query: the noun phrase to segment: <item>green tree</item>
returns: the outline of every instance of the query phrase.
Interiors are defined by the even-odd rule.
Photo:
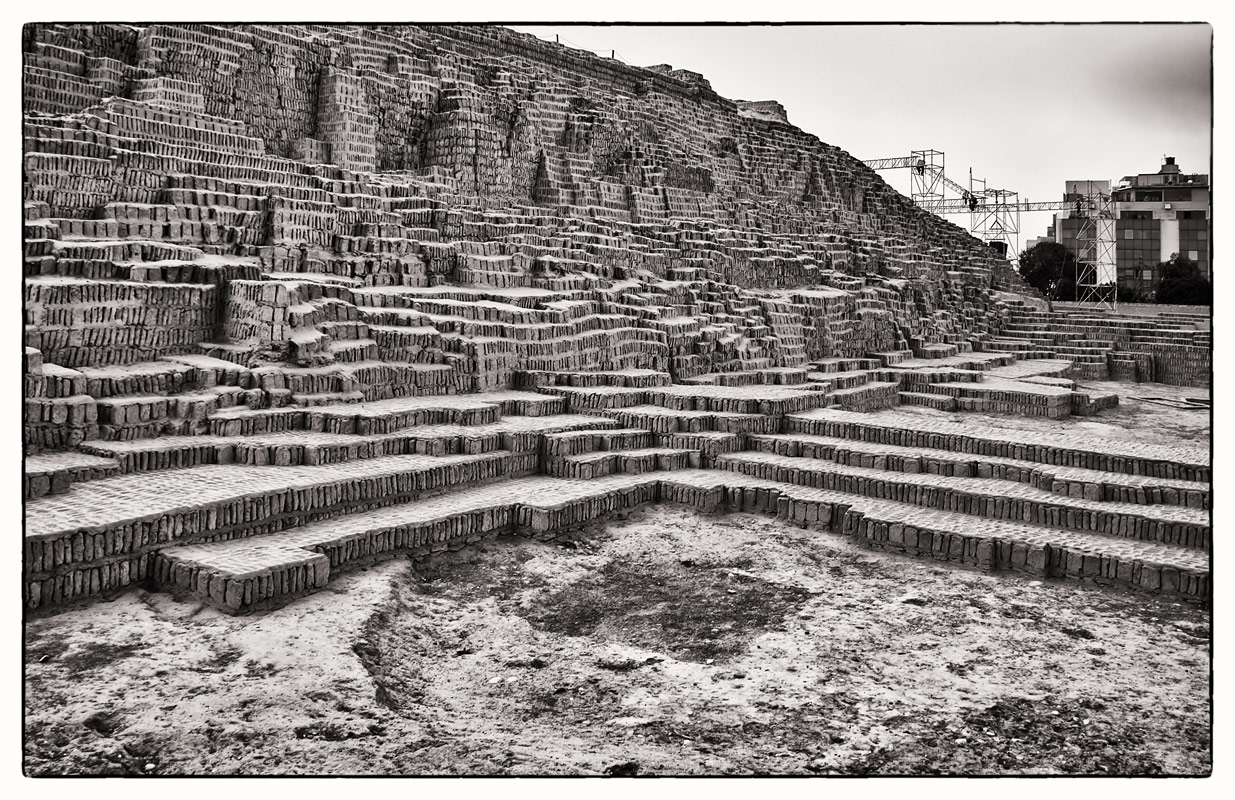
[[[1212,301],[1212,287],[1209,281],[1200,274],[1199,267],[1185,255],[1174,253],[1169,260],[1160,264],[1160,279],[1158,283],[1155,298],[1158,304],[1210,305]]]
[[[1075,299],[1075,272],[1076,260],[1073,254],[1061,244],[1052,242],[1042,242],[1022,252],[1018,259],[1018,271],[1026,283],[1038,289],[1049,299],[1067,301]]]

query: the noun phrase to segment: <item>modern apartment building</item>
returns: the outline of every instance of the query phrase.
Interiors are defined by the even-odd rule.
[[[1179,252],[1199,265],[1202,275],[1211,279],[1211,250],[1212,218],[1208,174],[1182,173],[1173,156],[1167,158],[1158,172],[1126,176],[1109,190],[1115,203],[1116,215],[1114,230],[1117,281],[1119,286],[1152,293],[1159,279],[1159,264]],[[1107,181],[1066,181],[1064,200],[1078,206],[1057,213],[1048,236],[1053,232],[1053,240],[1065,245],[1075,254],[1079,251],[1077,236],[1084,224],[1084,204],[1089,193],[1098,190],[1106,191],[1109,185]]]

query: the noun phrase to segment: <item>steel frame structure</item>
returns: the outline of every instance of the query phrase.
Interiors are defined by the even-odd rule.
[[[1077,253],[1075,271],[1076,301],[1083,306],[1115,312],[1118,308],[1118,282],[1116,246],[1114,233],[1117,215],[1112,195],[1101,191],[1090,181],[1083,199],[1080,217],[1083,221],[1077,233]]]
[[[911,199],[922,208],[938,215],[969,214],[969,233],[988,243],[1001,243],[1008,260],[1015,260],[1019,253],[1019,239],[1022,211],[1062,210],[1072,207],[1065,201],[1031,203],[1020,200],[1017,191],[989,188],[984,179],[974,179],[970,170],[968,189],[948,178],[944,170],[946,154],[935,149],[911,150],[911,155],[865,161],[866,165],[876,170],[902,168],[909,168],[911,177]],[[943,189],[950,189],[958,198],[948,198]]]
[[[945,198],[944,191],[946,187],[944,165],[945,157],[943,152],[931,149],[911,151],[912,166],[910,171],[911,181],[911,198],[920,205],[941,201]]]

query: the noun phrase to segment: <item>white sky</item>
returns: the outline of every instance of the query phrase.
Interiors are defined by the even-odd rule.
[[[1011,189],[1030,201],[1058,200],[1068,179],[1109,179],[1158,170],[1164,155],[1174,155],[1184,172],[1210,173],[1211,105],[1210,73],[1212,28],[1207,24],[771,26],[511,26],[552,41],[555,33],[586,50],[615,51],[628,63],[641,66],[665,63],[702,73],[720,95],[733,99],[776,100],[785,105],[790,122],[862,160],[910,154],[910,150],[931,148],[945,152],[948,176],[965,186],[970,168],[992,188]],[[1046,233],[1050,211],[1022,215],[1021,241]],[[908,195],[910,182],[906,169],[881,173],[892,186]],[[964,227],[968,216],[951,218]]]

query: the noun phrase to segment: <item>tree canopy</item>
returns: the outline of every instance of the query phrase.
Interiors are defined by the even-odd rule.
[[[1198,266],[1185,255],[1176,253],[1168,260],[1160,264],[1160,279],[1158,283],[1155,298],[1158,304],[1167,304],[1208,305],[1212,302],[1212,287],[1210,281],[1203,277]]]
[[[1018,271],[1026,283],[1038,289],[1049,299],[1069,301],[1075,299],[1075,257],[1064,245],[1053,242],[1042,242],[1020,253],[1018,260]]]

